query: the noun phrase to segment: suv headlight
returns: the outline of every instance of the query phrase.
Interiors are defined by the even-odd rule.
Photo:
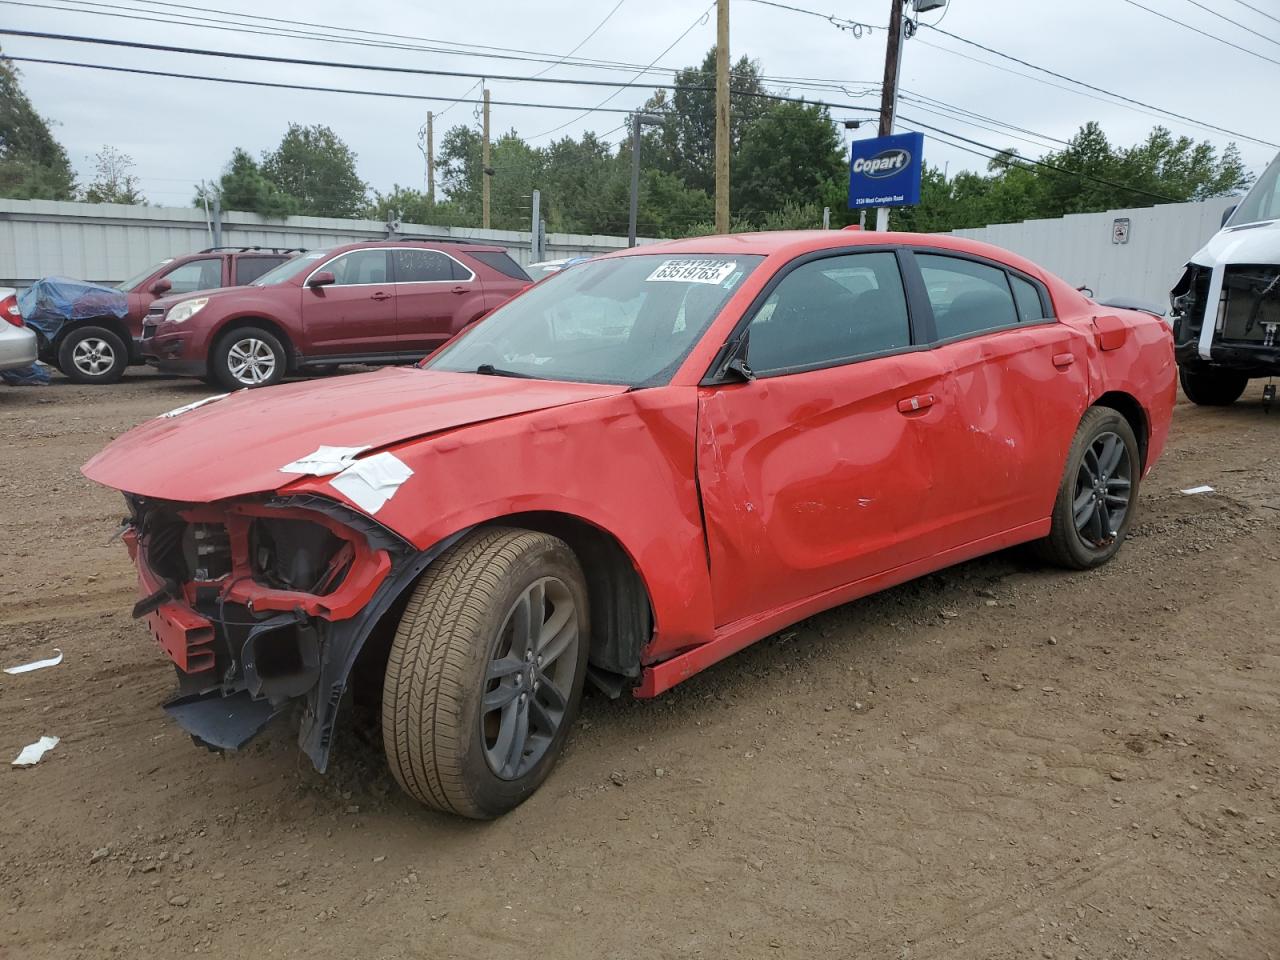
[[[180,302],[170,309],[166,317],[167,322],[182,323],[189,319],[205,307],[208,302],[208,297],[202,297]]]

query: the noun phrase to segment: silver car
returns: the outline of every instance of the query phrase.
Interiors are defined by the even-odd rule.
[[[35,332],[24,325],[17,303],[16,290],[6,287],[0,287],[0,370],[18,369],[29,366],[37,360],[37,340]]]

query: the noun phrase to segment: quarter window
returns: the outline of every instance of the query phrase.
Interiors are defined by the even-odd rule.
[[[1005,270],[958,258],[916,253],[916,257],[933,311],[938,338],[942,340],[971,335],[1016,324],[1018,315]]]
[[[1045,309],[1038,289],[1034,284],[1018,276],[1010,275],[1009,279],[1017,306],[1021,321],[1026,322],[1038,321],[1052,316],[1052,312]]]
[[[402,250],[398,249],[391,252],[394,259],[396,281],[400,283],[435,282],[445,282],[468,278],[465,270],[459,267],[453,259],[438,251],[426,250]]]
[[[355,251],[339,257],[321,268],[333,272],[336,285],[382,284],[388,281],[386,251],[381,249]]]
[[[907,305],[896,257],[889,251],[829,257],[804,263],[787,274],[759,308],[748,329],[748,364],[760,374],[831,364],[851,358],[907,347],[911,341]]]
[[[178,266],[164,276],[171,283],[170,294],[183,294],[210,289],[222,286],[222,258],[205,258],[186,262]]]

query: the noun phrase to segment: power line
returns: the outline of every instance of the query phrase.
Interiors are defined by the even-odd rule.
[[[857,38],[861,38],[863,31],[870,31],[875,29],[886,30],[885,26],[876,26],[866,23],[791,5],[773,0],[746,0],[754,3],[787,11],[807,15],[825,20],[838,28],[852,33]]]
[[[1272,14],[1266,12],[1242,0],[1235,0],[1235,2],[1259,15],[1276,22],[1280,24],[1280,18]]]
[[[1255,28],[1252,28],[1231,18],[1220,12],[1215,10],[1196,0],[1185,0],[1187,2],[1203,11],[1228,23],[1254,34],[1259,38],[1274,44],[1280,45],[1280,41],[1261,33],[1257,32]]]
[[[1136,0],[1123,0],[1127,3],[1169,22],[1185,28],[1210,39],[1269,63],[1280,66],[1280,61],[1235,43],[1217,35],[1193,26],[1175,18],[1146,6]]]
[[[542,76],[557,66],[561,65],[597,34],[612,17],[626,0],[619,0],[616,4],[594,28],[581,41],[559,60],[533,75],[530,79],[535,79]]]
[[[1273,143],[1165,109],[1156,107],[1106,89],[1049,69],[1034,63],[1003,52],[938,27],[934,26],[928,28],[952,39],[1040,72],[1139,107],[1188,122],[1192,124],[1252,142],[1277,148],[1280,144]],[[937,49],[947,50],[947,48],[929,44]],[[986,65],[1003,69],[994,64],[987,63]],[[961,56],[957,51],[947,51]]]

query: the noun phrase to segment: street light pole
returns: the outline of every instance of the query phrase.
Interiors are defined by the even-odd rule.
[[[635,247],[637,240],[637,230],[640,160],[641,132],[642,125],[660,124],[664,118],[651,114],[634,113],[631,119],[631,172],[628,241],[628,247]]]

